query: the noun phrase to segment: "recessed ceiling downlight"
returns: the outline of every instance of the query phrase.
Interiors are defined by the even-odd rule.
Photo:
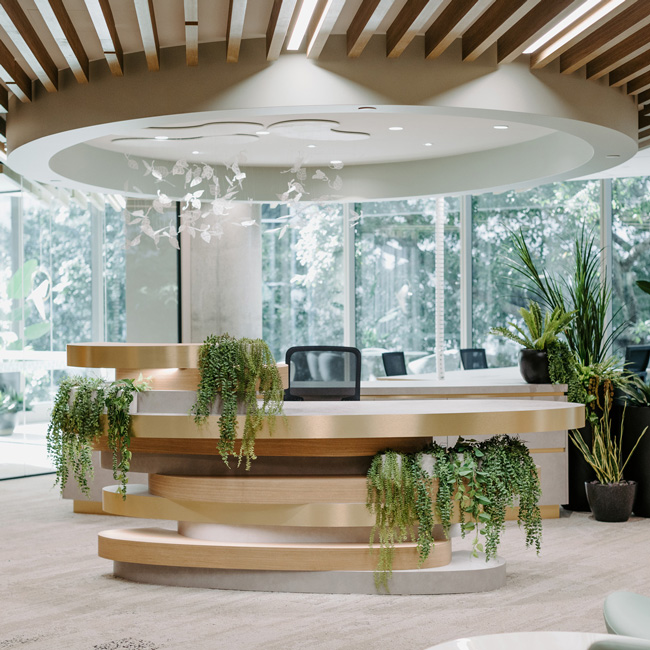
[[[168,136],[164,136],[160,135],[161,136],[155,136],[154,140],[159,140],[163,141],[164,140],[168,140],[169,138]]]
[[[342,165],[343,163],[343,161],[339,160],[331,160],[330,163],[330,165],[335,166]]]
[[[611,159],[615,159],[620,158],[620,155],[618,154],[610,154],[606,155],[606,158]]]
[[[505,125],[495,125],[492,127],[496,130],[505,130],[509,129],[509,126]]]
[[[311,149],[316,148],[316,145],[312,144],[308,144],[307,147]]]
[[[358,109],[358,110],[363,111],[372,111],[377,110],[377,108],[373,106],[360,106]]]
[[[387,130],[394,131],[402,131],[403,129],[403,127],[399,126],[392,126],[387,128],[389,129]]]
[[[261,136],[269,135],[270,133],[269,131],[263,130],[258,130],[260,131],[256,131],[255,134]]]
[[[423,144],[425,145],[423,146],[429,147],[433,146],[433,143],[429,142],[427,142]]]

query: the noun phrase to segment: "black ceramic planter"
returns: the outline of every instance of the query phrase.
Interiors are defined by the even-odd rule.
[[[520,372],[523,378],[527,383],[536,384],[551,384],[549,373],[548,358],[546,350],[521,349],[519,355],[519,366]]]
[[[614,484],[603,484],[596,482],[585,482],[585,488],[590,507],[595,519],[604,522],[624,522],[628,520],[632,512],[637,484],[633,481]]]

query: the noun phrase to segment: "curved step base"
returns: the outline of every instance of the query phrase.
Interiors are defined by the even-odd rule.
[[[114,564],[114,576],[135,582],[168,586],[248,591],[333,594],[376,594],[373,571],[261,571],[212,569],[185,567],[158,566],[117,561]],[[473,558],[468,551],[455,551],[448,565],[431,569],[394,571],[389,585],[391,595],[427,595],[473,593],[492,591],[504,586],[506,581],[506,563],[501,557],[486,563],[483,557]]]
[[[373,571],[379,559],[379,548],[370,549],[366,543],[242,543],[207,541],[185,537],[174,531],[158,528],[106,530],[98,534],[98,553],[100,557],[115,561],[161,566],[168,566],[210,569],[230,569],[266,571]],[[395,546],[393,565],[395,569],[409,570],[418,567],[418,551],[415,543],[405,543]],[[444,566],[451,561],[451,540],[436,542],[423,566],[429,568]]]

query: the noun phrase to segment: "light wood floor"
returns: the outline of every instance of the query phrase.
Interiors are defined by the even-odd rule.
[[[97,556],[97,532],[111,527],[172,526],[169,522],[74,514],[71,502],[60,500],[49,476],[0,482],[0,649],[41,650],[263,650],[422,650],[439,642],[463,636],[510,631],[545,630],[605,631],[601,613],[604,596],[613,590],[627,589],[650,595],[650,565],[648,551],[650,519],[636,519],[624,524],[600,524],[583,513],[545,521],[542,557],[524,548],[523,534],[513,522],[508,523],[501,552],[508,562],[508,584],[498,592],[449,596],[340,596],[208,591],[134,584],[111,577],[111,563]],[[454,548],[462,548],[464,543],[454,541]]]

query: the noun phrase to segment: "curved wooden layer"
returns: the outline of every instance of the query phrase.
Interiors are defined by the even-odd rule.
[[[99,534],[98,552],[100,557],[119,562],[176,567],[192,567],[280,571],[292,571],[375,570],[378,559],[378,548],[369,551],[367,544],[229,544],[186,538],[173,531],[156,528],[144,529],[110,529]],[[393,568],[397,570],[440,567],[449,564],[451,557],[451,541],[438,541],[428,559],[418,568],[418,547],[413,543],[400,544],[395,547]]]
[[[119,516],[205,523],[218,523],[228,525],[248,525],[322,527],[342,528],[375,525],[374,517],[368,511],[364,503],[331,503],[278,505],[274,504],[261,504],[212,503],[189,500],[173,500],[152,495],[146,485],[128,485],[128,497],[124,499],[117,492],[117,486],[105,487],[102,492],[102,507],[105,512]]]
[[[276,417],[273,429],[266,420],[256,439],[324,440],[358,438],[382,439],[389,438],[430,438],[434,436],[461,435],[468,437],[504,434],[534,433],[578,428],[584,425],[584,405],[562,402],[499,400],[411,400],[389,401],[380,400],[359,402],[286,402],[284,408],[286,417]],[[219,416],[209,416],[203,425],[197,426],[188,414],[148,414],[138,413],[131,418],[133,438],[219,438]],[[238,415],[238,437],[243,430],[245,416]]]
[[[201,344],[150,344],[140,343],[136,344],[116,343],[88,343],[84,344],[67,344],[67,365],[86,368],[147,369],[198,368],[198,352]]]
[[[277,457],[371,457],[380,452],[390,449],[407,453],[421,450],[431,442],[429,438],[391,438],[369,439],[300,440],[280,440],[268,439],[256,440],[255,452],[258,456]],[[176,454],[188,454],[212,456],[219,456],[215,439],[167,438],[163,439],[151,438],[132,438],[129,447],[133,453]],[[95,451],[109,451],[107,439],[104,435],[93,444]],[[235,451],[239,452],[239,443],[235,444]],[[237,465],[234,458],[230,463]]]
[[[169,499],[188,500],[207,502],[249,504],[287,504],[326,503],[365,504],[367,490],[365,477],[345,476],[316,476],[304,477],[298,476],[248,477],[230,476],[226,477],[212,476],[182,476],[151,474],[149,478],[149,490],[152,494]]]

